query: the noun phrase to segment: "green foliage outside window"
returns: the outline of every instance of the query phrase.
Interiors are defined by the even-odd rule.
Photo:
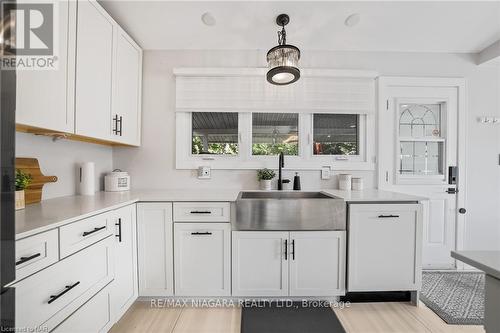
[[[238,155],[238,143],[208,143],[208,150],[206,151],[203,150],[203,146],[202,139],[198,136],[194,136],[192,144],[192,154],[203,154],[226,155]]]
[[[282,152],[286,155],[298,155],[298,144],[282,143],[273,144],[269,143],[254,143],[252,146],[252,155],[277,155]]]

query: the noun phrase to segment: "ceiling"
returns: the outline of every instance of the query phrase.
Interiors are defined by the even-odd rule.
[[[444,52],[477,53],[500,38],[500,1],[480,2],[447,1],[441,2],[428,1],[366,2],[346,1],[326,2],[266,1],[249,2],[243,1],[220,2],[206,1],[138,1],[102,0],[101,4],[136,40],[145,49],[175,50],[196,49],[266,50],[276,44],[278,27],[275,23],[275,17],[282,12],[290,15],[291,21],[287,27],[288,43],[296,45],[305,50],[421,52]],[[347,27],[344,23],[347,17],[355,12],[360,14],[360,23],[353,27]],[[216,26],[208,26],[201,22],[201,15],[209,11],[216,20]]]

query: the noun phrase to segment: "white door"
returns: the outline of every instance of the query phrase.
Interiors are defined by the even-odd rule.
[[[112,86],[113,54],[114,43],[113,32],[114,21],[96,1],[90,0],[80,0],[78,6],[77,41],[75,109],[75,130],[76,134],[104,140],[111,140]]]
[[[230,237],[231,227],[230,223],[174,223],[174,255],[175,277],[175,292],[176,296],[229,296],[231,291],[230,280]]]
[[[290,232],[289,264],[290,274],[290,296],[336,296],[345,294],[345,232],[341,231],[307,231],[305,232]]]
[[[358,291],[388,291],[419,290],[421,283],[421,234],[422,230],[421,211],[421,204],[350,204],[349,208],[348,275],[348,290],[353,292]]]
[[[457,223],[464,217],[459,215],[459,208],[463,207],[465,186],[464,151],[465,142],[459,143],[464,138],[459,136],[459,116],[463,113],[462,106],[463,93],[461,80],[396,78],[379,78],[380,99],[379,116],[379,188],[426,197],[429,200],[424,203],[423,268],[446,269],[455,268],[455,260],[451,258],[450,251],[457,248],[457,240],[461,241],[461,228],[457,229]],[[457,167],[458,172],[454,177],[450,172],[450,167]]]
[[[55,63],[58,69],[50,70],[17,70],[16,109],[16,123],[56,131],[74,133],[74,107],[73,103],[74,85],[74,58],[76,26],[76,1],[58,1],[59,11],[57,15],[59,27],[58,32],[58,45],[59,53]]]
[[[116,33],[116,52],[113,82],[114,86],[112,121],[112,132],[113,140],[118,142],[135,145],[140,145],[141,107],[141,91],[142,69],[142,51],[138,45],[119,27],[115,25]]]
[[[135,205],[131,205],[119,209],[113,212],[114,216],[113,220],[115,229],[115,279],[112,284],[111,297],[111,301],[113,313],[113,317],[117,318],[121,317],[132,304],[138,296],[137,275],[136,217],[136,212]]]
[[[232,282],[233,296],[288,296],[288,259],[287,248],[289,245],[289,232],[261,231],[234,231],[232,234]]]
[[[163,203],[141,203],[137,204],[137,223],[138,245],[139,287],[139,296],[173,296],[173,238],[172,203]]]

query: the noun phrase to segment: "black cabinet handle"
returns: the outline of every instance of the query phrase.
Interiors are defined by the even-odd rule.
[[[68,292],[75,287],[80,284],[80,281],[77,281],[77,282],[71,285],[65,286],[65,289],[60,293],[56,295],[51,295],[49,299],[48,304],[50,304],[62,296],[66,293]]]
[[[113,134],[117,135],[118,133],[118,115],[114,115],[113,120]]]
[[[288,260],[288,241],[289,240],[285,239],[285,249],[284,254],[285,260]]]
[[[41,253],[36,253],[36,254],[26,257],[21,257],[20,260],[15,263],[16,266],[22,264],[31,260],[40,256],[41,256]]]
[[[121,115],[119,118],[119,135],[122,136],[122,129],[123,119]]]
[[[401,216],[397,215],[379,215],[378,218],[398,218]]]
[[[119,222],[114,224],[118,226],[118,235],[115,236],[118,237],[119,242],[122,242],[122,222],[120,217],[118,220],[118,221]]]
[[[291,244],[292,248],[291,257],[292,255],[292,260],[295,260],[295,240],[292,240]]]
[[[191,232],[191,235],[212,235],[212,232]]]
[[[213,212],[209,211],[192,211],[189,213],[194,214],[210,214]]]
[[[101,230],[106,228],[106,226],[101,226],[103,227],[97,227],[92,230],[93,231],[84,232],[83,235],[84,237],[94,233]]]

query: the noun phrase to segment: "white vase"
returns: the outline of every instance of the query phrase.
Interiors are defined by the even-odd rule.
[[[15,210],[25,209],[25,191],[23,190],[19,190],[15,191]]]
[[[261,190],[265,190],[267,191],[271,190],[271,180],[260,180],[260,186]]]

